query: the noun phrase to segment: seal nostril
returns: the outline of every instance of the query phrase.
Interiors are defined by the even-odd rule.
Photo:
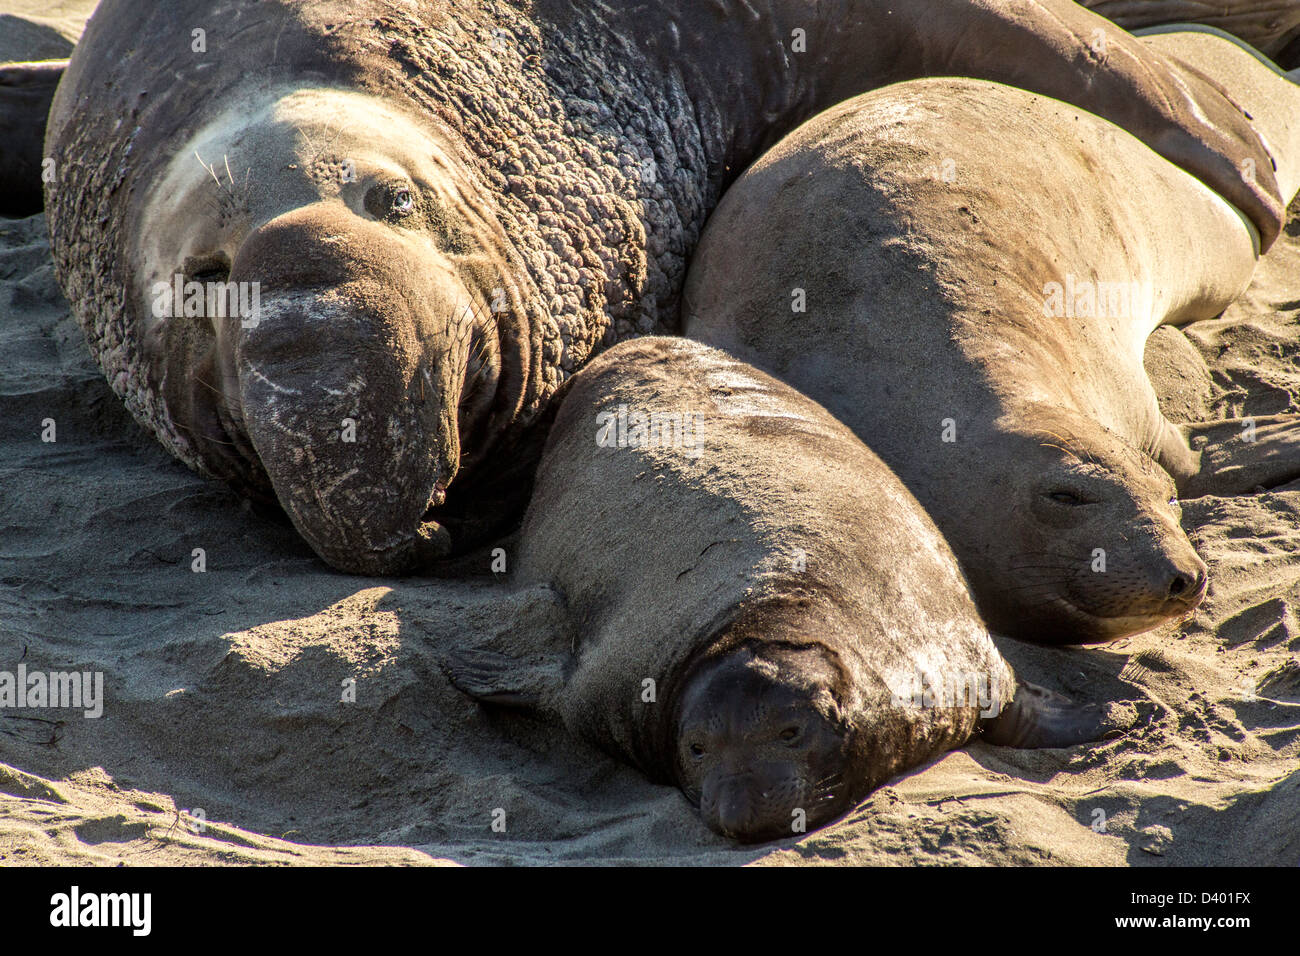
[[[1197,582],[1185,574],[1179,574],[1174,577],[1169,586],[1168,593],[1170,598],[1177,599],[1190,592],[1195,593]],[[1199,579],[1199,572],[1197,576]]]

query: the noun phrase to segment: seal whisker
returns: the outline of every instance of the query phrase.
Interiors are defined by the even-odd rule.
[[[1075,459],[1081,461],[1082,460],[1076,453],[1069,449],[1053,443],[1048,442],[1040,443],[1040,447],[1048,447],[1055,448]]]
[[[236,443],[215,438],[208,434],[195,429],[188,425],[180,422],[176,422],[177,427],[193,434],[198,435],[206,441],[214,444],[225,445],[234,448],[238,447]]]
[[[812,783],[808,788],[812,792],[822,791],[832,791],[843,783],[843,776],[842,772],[837,772],[819,781]]]

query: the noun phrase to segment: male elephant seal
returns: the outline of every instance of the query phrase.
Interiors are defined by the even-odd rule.
[[[538,709],[599,746],[635,764],[655,780],[677,783],[716,832],[746,841],[776,838],[838,817],[884,780],[966,742],[981,728],[986,740],[1020,746],[1062,746],[1098,738],[1105,729],[1101,711],[1017,682],[976,611],[957,562],[936,528],[897,478],[852,433],[812,400],[727,354],[684,339],[651,337],[618,345],[598,357],[572,380],[559,408],[522,531],[515,577],[520,585],[552,585],[567,604],[574,633],[550,635],[539,647],[536,631],[518,632],[488,647],[459,649],[446,660],[449,676],[464,692],[486,702]]]
[[[897,85],[841,105],[808,123],[767,154],[733,187],[710,222],[687,283],[685,333],[736,353],[824,403],[890,464],[927,509],[959,555],[987,621],[1003,632],[1047,643],[1095,643],[1134,633],[1190,612],[1203,595],[1207,570],[1180,528],[1176,496],[1243,493],[1300,476],[1300,422],[1292,415],[1175,426],[1163,418],[1143,367],[1143,344],[1157,325],[1213,317],[1248,286],[1258,253],[1248,226],[1227,202],[1111,124],[1067,105],[1012,88],[966,79],[933,79]],[[1300,88],[1225,36],[1179,33],[1143,39],[1168,56],[1196,64],[1249,111],[1278,159],[1283,196],[1295,195],[1300,164]]]
[[[768,145],[822,108],[885,82],[932,73],[973,74],[1028,87],[1112,118],[1237,202],[1271,241],[1282,213],[1266,149],[1236,107],[1195,71],[1176,66],[1070,0],[609,0],[219,0],[103,0],[75,51],[51,111],[46,147],[56,173],[45,196],[58,277],[114,390],[178,458],[255,496],[277,498],[307,542],[334,567],[363,572],[407,571],[491,532],[524,498],[534,455],[526,444],[553,391],[603,343],[654,330],[675,330],[685,267],[703,224],[727,184]]]

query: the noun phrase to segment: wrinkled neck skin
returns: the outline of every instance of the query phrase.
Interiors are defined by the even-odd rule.
[[[554,26],[556,33],[547,37],[547,46],[558,50],[557,39],[579,28],[604,39],[603,48],[614,37],[635,38],[635,48],[626,39],[619,44],[634,61],[646,59],[653,68],[641,80],[647,96],[681,82],[689,93],[694,116],[656,116],[679,143],[684,120],[697,126],[708,178],[706,204],[711,206],[723,189],[772,144],[815,113],[850,96],[922,70],[919,53],[899,43],[898,26],[904,22],[884,0],[664,0],[655,4],[597,4],[567,0],[537,0],[532,7],[534,15]]]
[[[371,44],[388,49],[409,75],[402,89],[416,106],[439,118],[464,143],[490,193],[496,198],[502,225],[538,293],[529,318],[539,326],[546,358],[544,393],[569,376],[600,346],[638,334],[677,332],[680,290],[702,227],[727,186],[765,149],[810,116],[847,96],[922,71],[922,53],[912,41],[916,18],[894,17],[886,0],[665,0],[654,3],[590,3],[585,0],[537,0],[533,3],[457,12],[435,48],[411,43],[399,14],[363,28]]]

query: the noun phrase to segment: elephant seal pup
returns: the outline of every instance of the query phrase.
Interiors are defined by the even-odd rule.
[[[1236,494],[1300,476],[1300,422],[1292,415],[1175,426],[1163,418],[1143,367],[1143,344],[1156,326],[1213,317],[1247,287],[1258,255],[1249,227],[1227,202],[1110,123],[1059,102],[984,81],[945,78],[904,83],[858,98],[815,118],[764,156],[730,191],[708,226],[687,284],[684,333],[752,362],[821,402],[880,454],[928,510],[960,558],[984,616],[997,631],[1045,643],[1100,643],[1189,614],[1205,592],[1206,569],[1180,527],[1176,495]],[[1300,88],[1226,37],[1198,32],[1144,38],[1168,56],[1194,62],[1249,111],[1277,157],[1279,182],[1290,199],[1300,178]]]
[[[306,541],[335,568],[368,573],[414,571],[519,519],[536,455],[527,444],[555,389],[599,347],[642,332],[675,330],[686,266],[705,219],[730,181],[771,143],[817,111],[873,86],[929,72],[959,72],[1019,83],[1114,118],[1239,202],[1269,238],[1282,217],[1266,149],[1236,107],[1194,72],[1176,67],[1070,0],[863,0],[829,7],[815,0],[187,0],[162,4],[104,0],[87,26],[53,102],[45,147],[56,174],[45,195],[58,278],[113,389],[178,458],[252,496],[278,500]],[[1250,158],[1260,174],[1248,182],[1237,171]]]
[[[486,647],[460,649],[444,661],[449,677],[459,689],[484,702],[536,709],[662,782],[676,782],[716,832],[745,841],[772,839],[833,820],[884,780],[964,743],[982,727],[986,740],[1021,746],[1062,746],[1098,738],[1106,730],[1101,712],[1018,682],[980,620],[954,556],[922,509],[883,463],[817,403],[724,353],[681,338],[648,338],[620,344],[598,357],[573,379],[556,417],[521,534],[515,581],[553,586],[566,601],[574,632],[544,636],[523,629]]]

